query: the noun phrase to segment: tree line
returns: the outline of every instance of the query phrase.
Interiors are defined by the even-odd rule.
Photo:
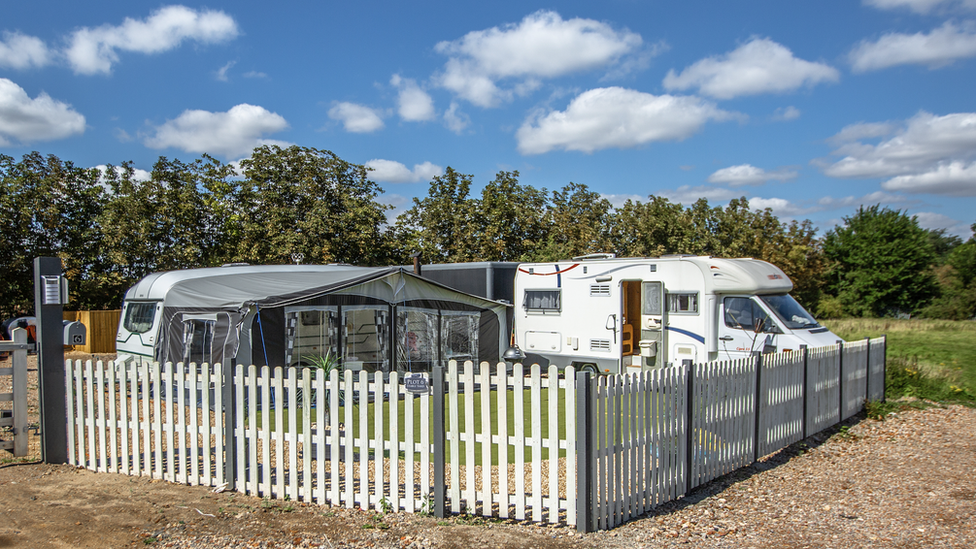
[[[32,152],[19,160],[0,154],[0,270],[0,318],[29,314],[33,307],[33,257],[60,256],[72,289],[72,309],[118,308],[127,288],[150,272],[238,263],[287,264],[301,256],[303,263],[344,263],[369,266],[407,264],[418,251],[426,263],[486,261],[553,261],[596,252],[612,252],[622,257],[685,254],[759,258],[779,266],[795,282],[794,297],[821,316],[918,314],[943,318],[971,318],[976,312],[976,242],[919,227],[915,217],[879,206],[863,207],[820,238],[810,220],[782,222],[769,209],[754,211],[743,196],[719,208],[702,199],[687,207],[657,196],[616,207],[583,184],[572,183],[553,191],[521,183],[518,171],[501,171],[476,195],[471,192],[473,177],[450,168],[430,181],[428,192],[391,223],[386,220],[390,207],[377,201],[383,190],[370,179],[367,167],[342,160],[330,151],[305,147],[261,146],[238,165],[223,163],[206,154],[190,163],[160,156],[146,181],[139,177],[129,161],[103,169],[78,167],[55,156]]]

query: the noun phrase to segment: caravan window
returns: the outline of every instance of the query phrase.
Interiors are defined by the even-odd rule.
[[[480,313],[459,311],[443,311],[441,326],[442,341],[441,348],[442,356],[444,361],[455,360],[460,363],[470,360],[477,364],[478,360]]]
[[[698,314],[699,310],[698,297],[697,291],[692,293],[667,293],[668,312],[679,314]]]
[[[551,313],[557,313],[561,311],[561,290],[526,290],[524,297],[523,306],[528,312]]]
[[[213,338],[216,321],[215,314],[213,318],[201,317],[183,317],[184,329],[184,355],[183,360],[184,364],[194,363],[199,364],[213,364]]]
[[[438,314],[436,310],[410,307],[397,307],[397,367],[408,372],[423,372],[430,371],[437,358],[437,342],[438,338],[437,325]]]
[[[336,345],[337,333],[337,309],[333,307],[287,307],[285,310],[286,364],[292,365],[299,364],[310,365],[315,358],[322,357],[330,353],[335,356],[338,350]]]
[[[156,309],[157,303],[152,302],[146,303],[128,303],[126,309],[123,326],[127,331],[138,334],[148,332],[152,327]]]

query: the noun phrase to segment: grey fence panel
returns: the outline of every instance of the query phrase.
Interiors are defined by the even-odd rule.
[[[847,419],[862,410],[866,398],[868,363],[868,344],[866,340],[844,343],[842,364],[843,368],[843,407],[841,420]]]
[[[755,363],[754,359],[741,359],[728,362],[695,365],[695,400],[693,417],[691,487],[696,487],[745,465],[751,461],[754,436],[754,411]]]
[[[803,419],[803,392],[804,388],[803,369],[803,351],[763,355],[763,369],[761,381],[759,449],[758,456],[765,456],[804,438]]]
[[[840,399],[839,391],[840,361],[839,345],[825,347],[810,349],[808,357],[807,402],[807,421],[806,436],[810,435],[820,431],[840,421],[839,405]]]
[[[869,362],[868,366],[869,372],[868,384],[869,388],[868,393],[868,399],[874,401],[884,400],[885,394],[885,377],[886,373],[885,369],[886,357],[886,339],[883,337],[869,340]]]

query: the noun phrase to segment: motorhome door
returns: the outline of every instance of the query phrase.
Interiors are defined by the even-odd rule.
[[[781,331],[771,316],[761,305],[755,296],[725,296],[722,301],[719,329],[718,353],[720,360],[735,359],[750,356],[754,351],[763,352],[776,344],[776,337]]]

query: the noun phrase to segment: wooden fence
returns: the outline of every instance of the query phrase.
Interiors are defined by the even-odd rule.
[[[27,365],[28,339],[26,330],[19,328],[12,330],[12,341],[0,341],[0,353],[10,354],[11,360],[10,367],[0,368],[0,376],[11,376],[11,393],[0,393],[0,427],[6,428],[0,434],[0,448],[12,452],[15,457],[27,456],[28,450],[27,377]]]
[[[69,462],[93,470],[148,476],[187,484],[227,485],[245,494],[385,511],[460,513],[573,525],[582,531],[611,528],[818,431],[864,406],[865,398],[883,398],[884,338],[728,362],[678,366],[635,374],[591,378],[570,368],[494,368],[451,362],[446,369],[435,368],[431,392],[416,394],[406,391],[397,373],[333,372],[329,378],[312,369],[165,365],[68,363]]]
[[[71,347],[75,351],[90,354],[116,353],[116,338],[121,314],[121,310],[99,310],[95,311],[63,311],[63,320],[78,321],[85,325],[87,334],[86,345],[78,345]]]

